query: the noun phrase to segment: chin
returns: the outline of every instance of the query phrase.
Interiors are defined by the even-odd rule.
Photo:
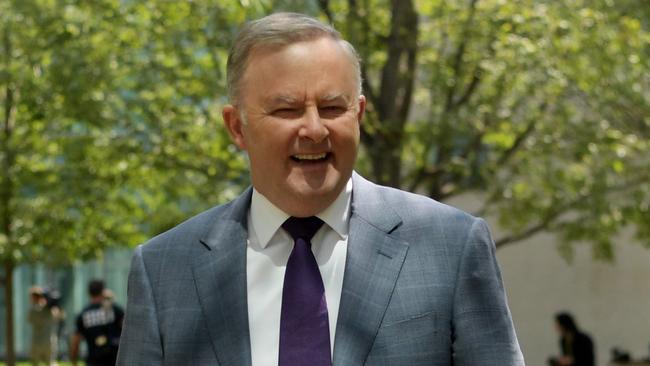
[[[345,183],[341,184],[337,181],[329,182],[324,182],[316,187],[304,181],[294,182],[290,182],[285,186],[284,197],[287,198],[287,193],[291,198],[282,202],[286,204],[284,207],[285,212],[293,216],[304,217],[316,215],[324,210],[332,204],[336,199]]]
[[[326,177],[318,179],[306,179],[291,183],[289,184],[294,189],[292,189],[298,196],[309,197],[325,196],[332,195],[337,196],[340,190],[346,183],[341,181],[341,177],[326,176]]]
[[[334,188],[324,187],[320,187],[316,189],[309,187],[300,187],[300,189],[294,189],[293,192],[296,197],[300,199],[318,200],[323,199],[329,196],[333,195],[336,197]]]

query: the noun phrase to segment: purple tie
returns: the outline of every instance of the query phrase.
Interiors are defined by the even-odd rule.
[[[281,226],[294,238],[294,246],[287,263],[283,289],[280,331],[279,366],[331,366],[328,313],[323,281],[316,261],[311,249],[311,239],[323,223],[319,218],[313,216],[306,218],[291,217]]]

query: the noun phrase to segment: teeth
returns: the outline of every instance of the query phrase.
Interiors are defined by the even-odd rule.
[[[320,154],[299,154],[293,155],[293,157],[299,160],[317,160],[325,158],[327,154],[326,153],[322,153]]]

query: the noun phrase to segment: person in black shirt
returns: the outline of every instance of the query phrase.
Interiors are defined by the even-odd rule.
[[[86,366],[114,366],[116,362],[118,348],[124,315],[124,311],[110,300],[105,299],[104,294],[104,282],[100,280],[94,280],[89,283],[89,288],[90,302],[78,316],[76,322],[76,331],[72,338],[71,344],[70,355],[73,366],[77,364],[80,343],[82,338],[85,339],[87,346]]]
[[[567,313],[560,313],[555,316],[557,330],[560,334],[560,342],[561,356],[557,358],[553,358],[549,360],[549,364],[553,366],[595,366],[594,347],[592,339],[586,334],[580,331],[571,315]]]

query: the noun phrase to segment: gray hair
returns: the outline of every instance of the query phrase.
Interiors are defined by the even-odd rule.
[[[294,43],[313,40],[323,37],[328,37],[339,42],[343,48],[350,56],[358,81],[358,90],[361,94],[361,81],[360,62],[357,52],[351,44],[342,38],[341,34],[331,26],[323,23],[316,19],[299,13],[280,12],[246,23],[239,32],[230,50],[227,62],[227,81],[228,95],[231,103],[236,103],[239,97],[241,81],[246,70],[250,53],[256,47],[265,47],[280,48]]]

